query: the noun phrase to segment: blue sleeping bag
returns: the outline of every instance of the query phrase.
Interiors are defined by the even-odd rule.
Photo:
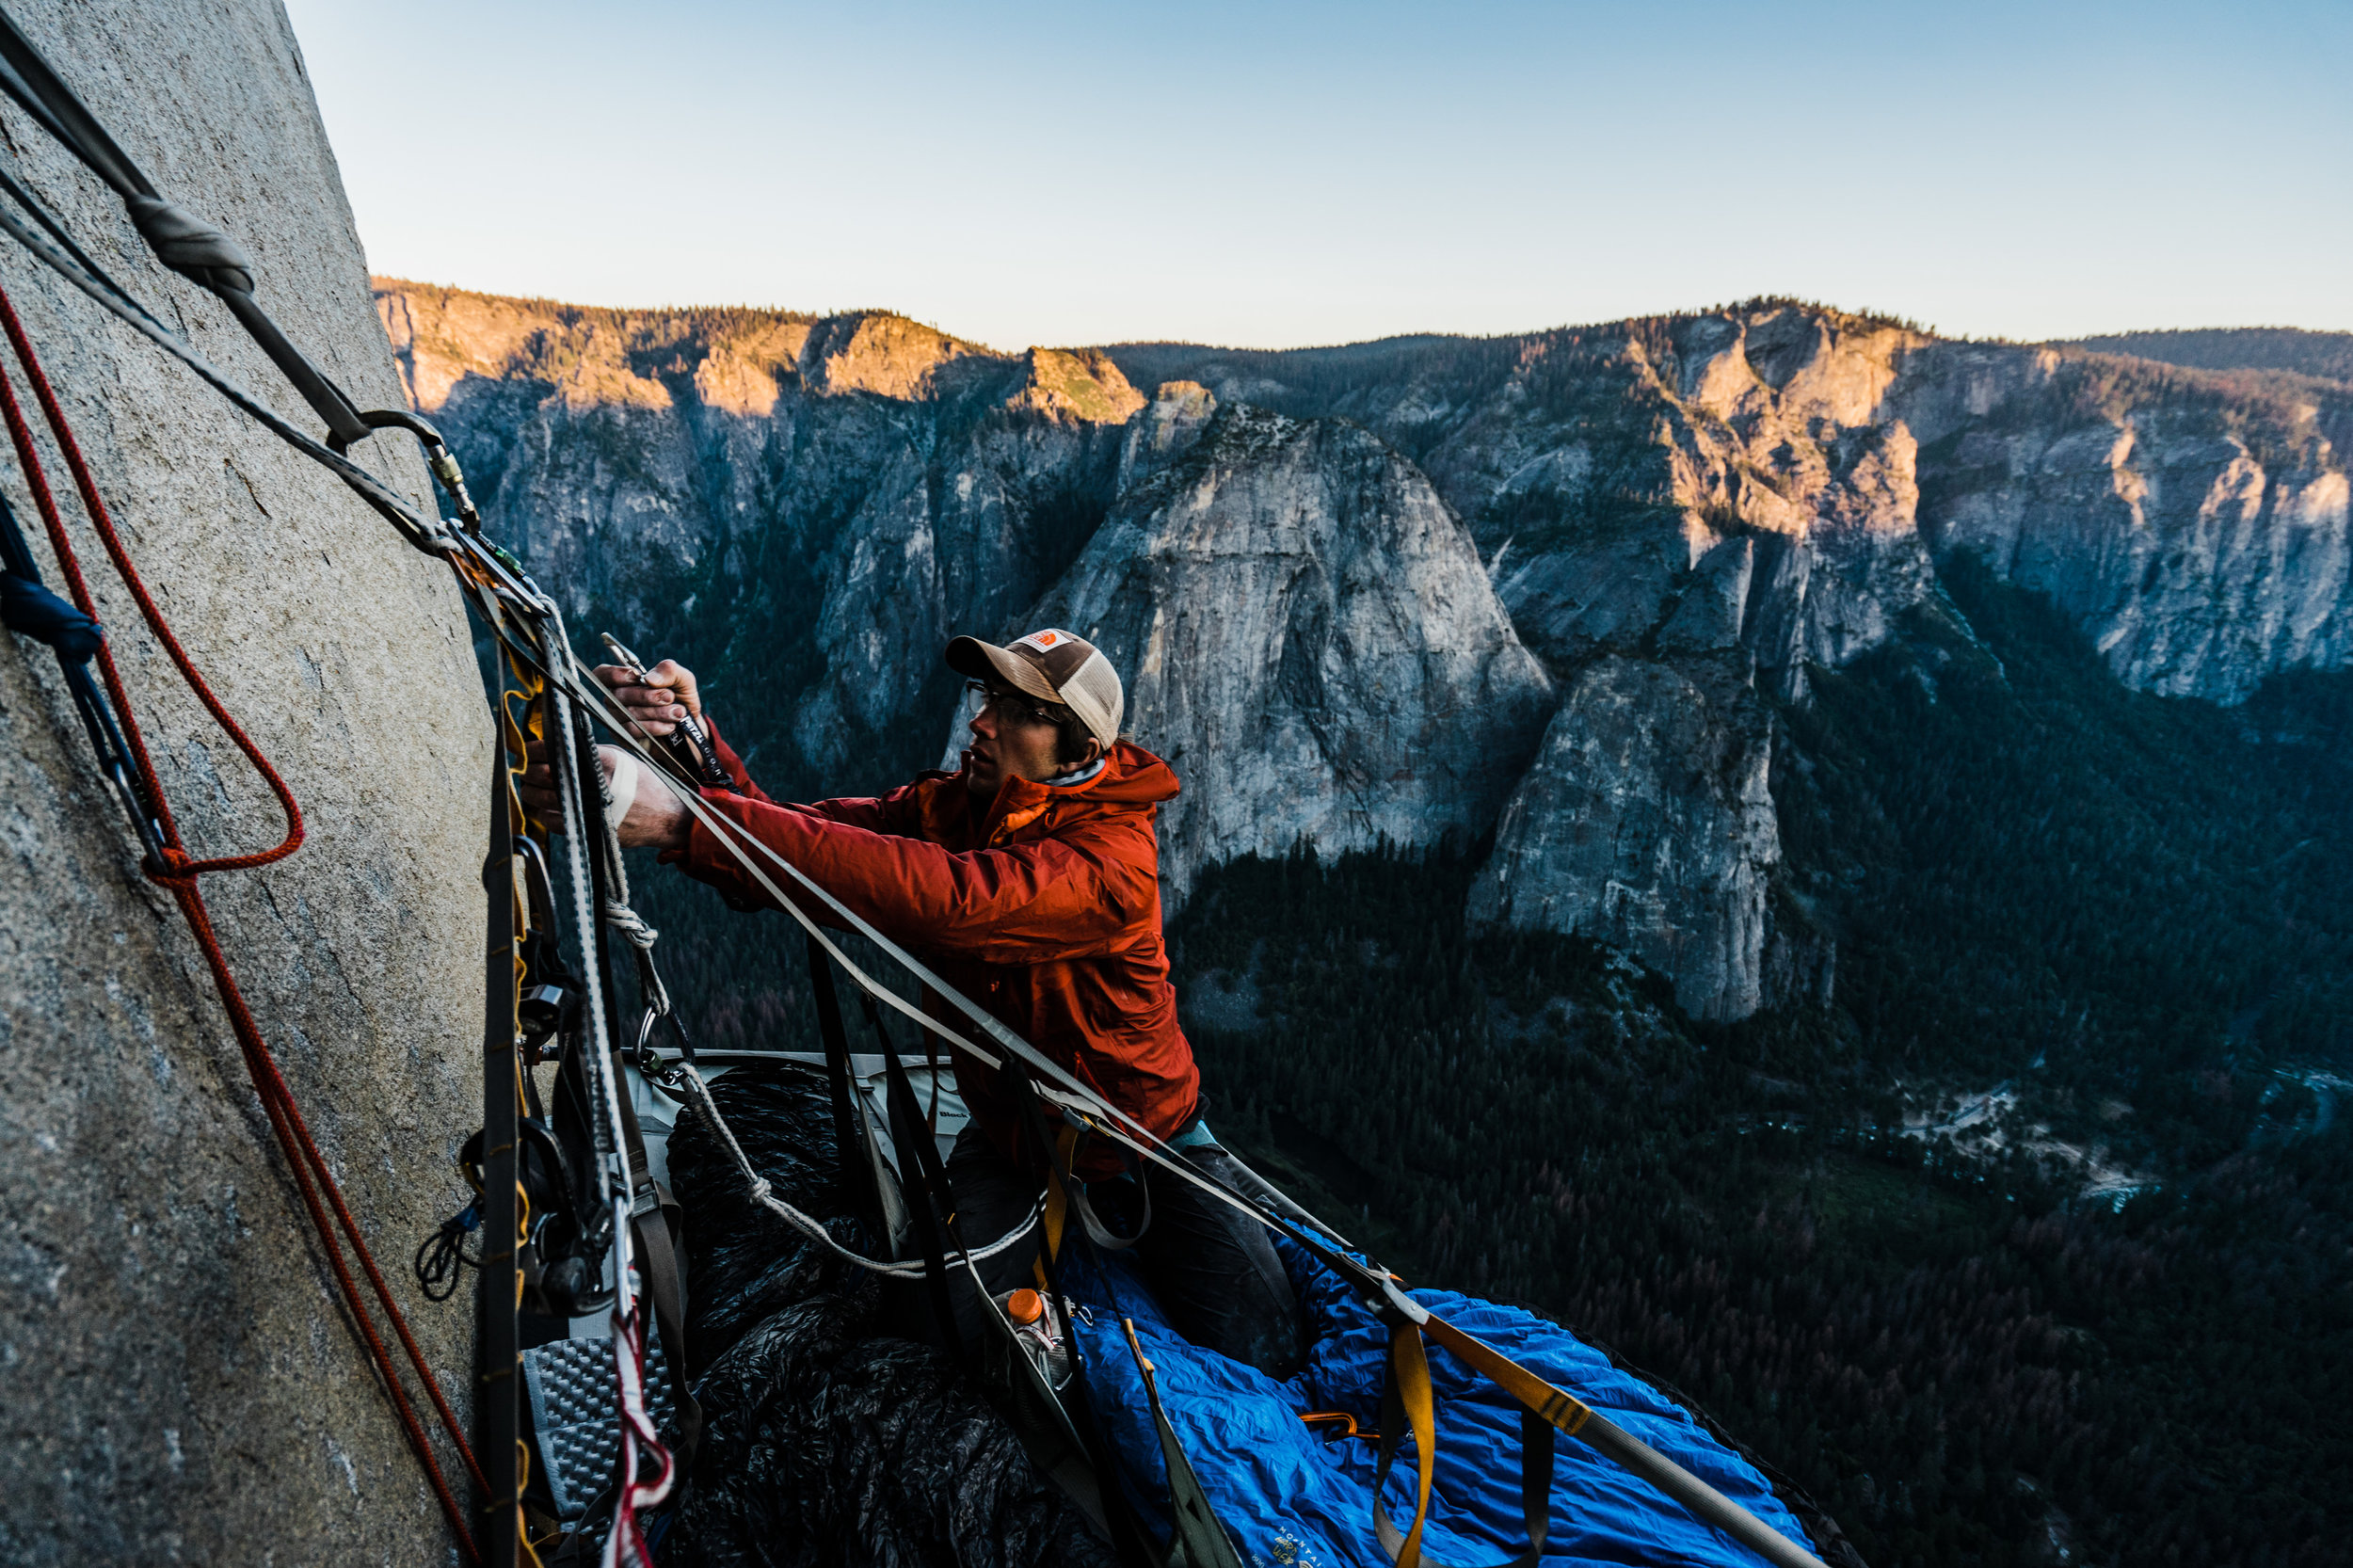
[[[1388,1334],[1351,1288],[1289,1240],[1278,1240],[1313,1339],[1307,1366],[1287,1384],[1186,1341],[1169,1325],[1128,1258],[1080,1246],[1065,1254],[1064,1288],[1094,1316],[1079,1329],[1096,1420],[1121,1462],[1123,1486],[1144,1520],[1165,1540],[1170,1528],[1165,1467],[1137,1365],[1118,1323],[1124,1309],[1153,1368],[1165,1410],[1206,1493],[1245,1562],[1261,1568],[1390,1568],[1371,1526],[1374,1446],[1302,1423],[1303,1411],[1347,1411],[1367,1432],[1376,1429]],[[1521,1311],[1443,1290],[1412,1290],[1415,1299],[1606,1415],[1810,1551],[1806,1534],[1753,1467],[1710,1436],[1688,1413],[1558,1326]],[[1526,1551],[1520,1499],[1520,1406],[1482,1376],[1433,1344],[1428,1351],[1436,1399],[1437,1463],[1423,1550],[1426,1561],[1456,1568],[1503,1562]],[[1679,1506],[1578,1441],[1557,1440],[1545,1564],[1642,1564],[1667,1568],[1762,1568],[1763,1559],[1693,1518]],[[1411,1527],[1416,1464],[1408,1437],[1383,1494],[1385,1510],[1401,1529]]]

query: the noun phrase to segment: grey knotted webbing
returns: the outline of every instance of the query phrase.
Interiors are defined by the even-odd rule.
[[[210,289],[250,295],[254,286],[252,259],[233,238],[175,201],[155,195],[133,195],[124,200],[133,221],[158,259],[170,268]]]

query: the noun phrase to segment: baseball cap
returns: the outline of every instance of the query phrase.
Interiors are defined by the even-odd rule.
[[[1107,749],[1117,742],[1124,711],[1123,685],[1107,658],[1094,645],[1065,631],[1052,628],[1032,632],[1004,648],[969,636],[958,636],[946,647],[945,661],[957,673],[975,679],[996,678],[1030,696],[1068,707]]]

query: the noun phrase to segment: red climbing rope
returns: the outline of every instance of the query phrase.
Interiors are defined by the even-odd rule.
[[[488,1496],[488,1481],[359,1228],[237,984],[213,926],[197,879],[212,872],[255,869],[291,856],[305,840],[300,808],[285,781],[213,693],[149,593],[120,537],[72,431],[5,290],[0,290],[0,320],[108,556],[151,630],[200,702],[273,791],[285,819],[286,834],[277,846],[259,853],[199,859],[187,854],[107,644],[96,655],[161,835],[163,864],[146,866],[148,877],[171,890],[204,956],[252,1080],[365,1348],[468,1560],[480,1560],[463,1512],[351,1272],[339,1227],[477,1489]],[[98,614],[9,376],[0,368],[0,409],[74,603],[94,620]]]

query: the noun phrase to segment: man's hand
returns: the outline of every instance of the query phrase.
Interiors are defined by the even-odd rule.
[[[528,811],[559,830],[562,823],[562,808],[545,741],[534,740],[529,744],[525,758],[526,765],[517,779],[517,792]]]
[[[694,821],[688,810],[642,762],[635,767],[632,795],[616,833],[623,847],[685,848]],[[528,755],[527,765],[518,781],[518,791],[529,810],[561,829],[562,809],[553,775],[543,744],[535,742]],[[624,755],[618,747],[600,745],[597,753],[610,792],[617,760]],[[600,803],[593,797],[584,804],[593,814]]]
[[[690,714],[699,720],[703,715],[694,672],[666,658],[639,679],[619,665],[597,665],[593,675],[612,691],[624,712],[648,738],[663,739],[677,730],[679,721]]]

